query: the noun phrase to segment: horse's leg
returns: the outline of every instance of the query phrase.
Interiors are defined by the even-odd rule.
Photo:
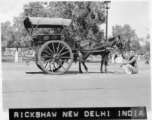
[[[105,56],[104,62],[105,68],[105,73],[108,73],[107,69],[108,61],[108,54],[109,54],[108,52]]]
[[[101,55],[101,63],[100,72],[103,73],[103,67],[104,59],[104,55]]]
[[[107,68],[108,62],[109,61],[105,60],[105,73],[107,74],[108,73]]]
[[[81,61],[79,59],[79,72],[82,73],[83,73],[81,67]]]
[[[85,56],[84,54],[84,57],[82,61],[82,63],[86,71],[86,73],[88,73],[88,69],[85,63],[85,61],[91,53],[90,51],[88,54],[87,52]]]
[[[83,56],[81,52],[79,51],[78,55],[79,53],[79,72],[82,73],[83,73],[81,67],[82,60]]]
[[[85,66],[85,61],[83,59],[82,63],[86,71],[86,73],[88,73],[88,69],[86,65]]]

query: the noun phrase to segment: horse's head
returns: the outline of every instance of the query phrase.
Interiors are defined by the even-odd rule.
[[[116,42],[116,44],[115,44],[119,49],[120,50],[122,51],[123,49],[123,45],[122,41],[120,37],[120,36],[119,34],[116,38],[115,36]]]
[[[123,51],[124,47],[122,41],[120,37],[120,36],[119,34],[116,38],[116,45],[119,49],[121,53],[123,58],[124,58]]]

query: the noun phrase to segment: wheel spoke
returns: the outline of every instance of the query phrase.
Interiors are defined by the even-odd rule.
[[[64,65],[60,66],[65,70],[66,69],[62,66]]]
[[[45,69],[48,64],[49,61],[51,61],[52,59],[49,59],[49,60],[43,62],[43,64],[45,64]],[[46,64],[45,64],[46,63]]]
[[[47,70],[50,70],[51,66],[51,65],[48,61],[49,64],[47,68]]]
[[[60,61],[59,60],[58,65],[62,65]]]
[[[54,44],[52,43],[54,53],[55,53]]]
[[[60,44],[59,42],[57,49],[57,54],[59,49]]]
[[[47,46],[48,48],[53,55],[53,53],[51,49],[50,49],[48,45]]]
[[[59,55],[60,56],[61,56],[69,52],[68,50],[67,52],[65,52]]]
[[[65,69],[61,63],[63,62],[61,62],[59,63],[64,70],[65,70]],[[62,60],[61,60],[61,61],[65,62]]]
[[[43,62],[43,66],[46,68],[48,64],[48,61],[44,61],[46,62]]]
[[[48,64],[48,62],[46,62],[45,67],[45,69]]]
[[[41,58],[54,58],[51,56],[41,56]]]
[[[59,68],[58,63],[57,66],[54,68],[58,70]]]
[[[50,62],[48,67],[50,68],[51,71],[51,64],[53,64],[54,63],[54,59],[53,58],[51,62],[50,60],[51,63]],[[48,61],[49,63],[49,59]]]
[[[54,69],[55,67],[56,69],[54,62],[53,63],[53,71]]]
[[[43,62],[48,62],[53,60],[54,59],[50,59]]]
[[[44,50],[42,51],[52,56],[53,55],[48,52]]]
[[[58,54],[62,53],[61,52],[65,47],[65,46],[60,50],[60,52],[56,54]]]
[[[71,59],[70,58],[70,57],[63,56],[59,56],[59,58]]]
[[[48,70],[51,70],[51,63],[49,67],[50,69]]]
[[[58,68],[62,65],[59,60],[57,63],[57,68],[60,69]]]
[[[54,58],[51,62],[51,65],[54,61]]]

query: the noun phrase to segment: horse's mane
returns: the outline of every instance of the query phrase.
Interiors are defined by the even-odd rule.
[[[115,38],[117,37],[111,37],[113,38],[109,38],[107,42],[106,40],[106,44],[112,46],[117,43],[116,42],[115,40],[117,40]]]

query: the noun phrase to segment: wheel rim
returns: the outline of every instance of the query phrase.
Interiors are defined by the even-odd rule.
[[[73,54],[71,49],[65,42],[61,41],[48,41],[50,42],[46,42],[44,45],[43,44],[39,51],[38,56],[38,58],[39,64],[44,71],[50,74],[62,74],[68,70],[72,64],[73,60]]]
[[[39,69],[43,71],[44,71],[40,66],[38,63],[38,60],[36,60],[36,64]]]

